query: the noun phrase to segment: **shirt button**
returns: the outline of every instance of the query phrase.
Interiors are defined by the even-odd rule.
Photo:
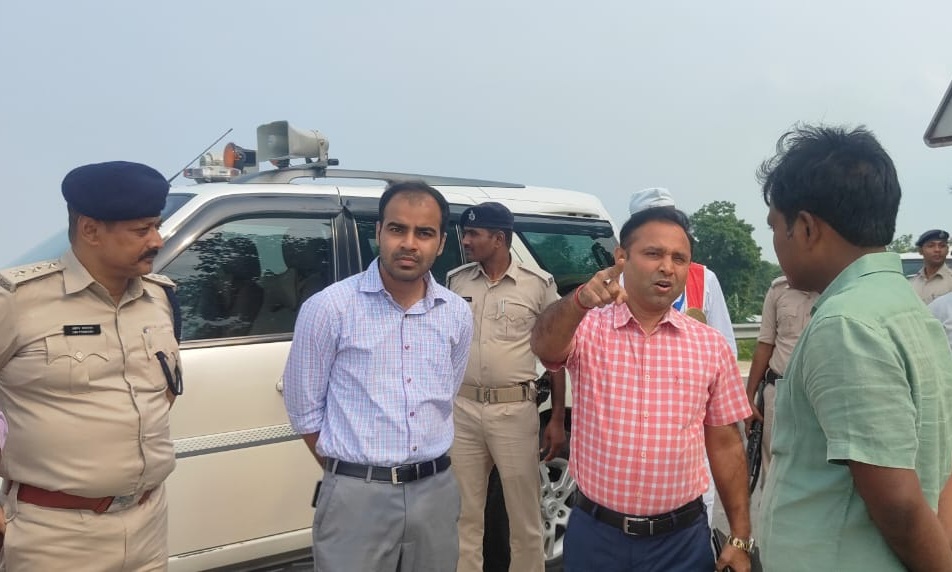
[[[79,351],[75,353],[75,357],[76,359],[81,360],[85,357],[84,356],[83,352]]]
[[[416,450],[417,452],[417,446],[414,446],[410,449],[415,452]]]
[[[646,420],[649,416],[649,414],[648,413],[644,413],[643,416]]]
[[[410,344],[409,346],[408,344],[404,346],[405,351],[410,349]]]
[[[412,378],[408,377],[406,380],[407,383],[410,383],[412,380]]]
[[[641,458],[646,458],[646,453],[642,452],[641,454]]]
[[[410,417],[414,417],[415,416],[415,412],[411,411],[409,414]]]

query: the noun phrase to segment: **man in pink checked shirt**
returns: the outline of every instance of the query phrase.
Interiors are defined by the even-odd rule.
[[[744,447],[736,424],[751,414],[743,383],[732,349],[718,331],[672,309],[672,302],[683,292],[693,249],[688,220],[682,212],[666,206],[635,212],[622,228],[614,267],[598,272],[592,279],[542,313],[533,330],[532,349],[548,368],[566,367],[574,382],[572,453],[569,467],[579,486],[579,497],[564,539],[565,572],[588,570],[702,571],[715,569],[702,495],[709,483],[703,452],[709,457],[714,480],[728,517],[731,535],[716,565],[717,570],[750,571],[751,532]]]

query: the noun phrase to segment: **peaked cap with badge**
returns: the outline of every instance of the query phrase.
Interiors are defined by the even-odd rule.
[[[107,221],[129,220],[159,216],[165,205],[170,186],[163,175],[151,167],[138,163],[122,161],[112,161],[81,166],[74,169],[67,174],[62,183],[62,194],[69,206],[78,213],[98,220]]]
[[[513,215],[509,209],[503,205],[497,202],[486,202],[467,208],[462,214],[461,219],[461,223],[463,227],[512,230],[514,225],[514,219]]]
[[[925,232],[916,240],[915,245],[916,247],[921,248],[926,243],[934,240],[945,241],[949,241],[949,234],[947,231],[939,229],[933,229]]]

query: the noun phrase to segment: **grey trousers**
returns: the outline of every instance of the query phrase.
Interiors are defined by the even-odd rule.
[[[439,474],[406,484],[399,485],[325,473],[318,497],[312,531],[315,572],[452,572],[456,570],[459,552],[457,527],[460,511],[460,499],[458,487],[452,471],[448,469]]]

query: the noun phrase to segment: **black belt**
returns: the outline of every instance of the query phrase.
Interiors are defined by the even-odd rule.
[[[449,455],[445,454],[436,459],[419,463],[403,465],[392,467],[372,466],[347,462],[331,458],[327,458],[324,465],[326,471],[335,474],[396,484],[402,484],[425,478],[445,471],[452,464]]]
[[[765,381],[770,384],[775,384],[776,381],[782,378],[782,374],[777,373],[768,367],[764,377]]]
[[[653,516],[639,516],[620,513],[599,505],[578,491],[576,506],[600,521],[620,529],[629,535],[644,536],[653,536],[668,533],[688,527],[704,512],[705,506],[701,497],[695,499],[669,513]]]

